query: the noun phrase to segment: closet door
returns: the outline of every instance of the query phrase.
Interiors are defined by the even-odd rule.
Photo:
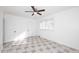
[[[22,17],[9,14],[5,14],[5,38],[4,42],[8,42],[12,41],[23,40],[23,39],[28,37],[29,36],[34,36],[36,31],[36,22],[34,20]]]
[[[22,18],[17,16],[11,15],[6,14],[5,17],[5,38],[4,42],[16,41],[22,39],[23,39],[28,36],[28,34],[27,30],[28,26],[26,25],[28,25],[26,21],[27,19]]]

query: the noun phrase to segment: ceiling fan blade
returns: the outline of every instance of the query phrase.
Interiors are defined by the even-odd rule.
[[[34,14],[33,12],[32,17]]]
[[[27,12],[34,12],[32,11],[24,11]]]
[[[37,12],[37,14],[42,15],[41,13]]]
[[[40,10],[38,10],[38,12],[42,12],[46,10],[44,9]]]
[[[31,8],[32,8],[35,13],[36,11],[36,10],[34,6],[31,6]]]

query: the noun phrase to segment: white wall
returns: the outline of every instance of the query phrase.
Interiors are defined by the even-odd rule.
[[[1,52],[3,45],[3,12],[0,12],[0,52]]]
[[[36,20],[30,19],[25,18],[21,17],[8,14],[5,14],[5,38],[4,42],[13,41],[19,39],[22,39],[25,35],[25,37],[32,36],[36,35],[36,31],[37,33],[36,28]],[[15,31],[17,32],[14,32]],[[18,39],[16,39],[16,38],[17,38]]]
[[[21,17],[8,14],[5,15],[5,42],[16,40],[14,39],[17,38],[20,34],[24,34],[25,36],[29,36],[38,35],[40,34],[40,36],[47,38],[50,40],[55,41],[68,46],[79,49],[79,7],[76,7],[74,8],[60,12],[61,13],[56,13],[56,14],[49,16],[51,17],[47,17],[44,19],[49,19],[47,20],[52,19],[55,21],[55,26],[54,30],[39,30],[39,19],[38,22],[36,20],[30,19],[25,18]],[[26,32],[26,35],[25,34],[24,32]],[[14,32],[15,30],[16,32],[17,33]]]
[[[40,30],[40,34],[41,36],[49,39],[50,40],[52,40],[60,43],[74,48],[79,49],[79,7],[76,7],[74,8],[60,12],[61,13],[57,13],[53,15],[52,14],[50,20],[52,17],[55,21],[55,29],[52,31],[48,30],[44,31],[46,30]],[[44,18],[47,19],[49,18]],[[42,18],[42,20],[43,20],[43,19]]]

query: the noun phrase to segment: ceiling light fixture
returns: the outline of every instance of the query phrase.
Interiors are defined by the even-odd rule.
[[[32,16],[36,14],[41,15],[43,14],[39,13],[45,11],[45,9],[38,10],[34,7],[36,6],[31,6],[31,7],[33,11],[24,11],[27,12],[32,12],[33,13]]]

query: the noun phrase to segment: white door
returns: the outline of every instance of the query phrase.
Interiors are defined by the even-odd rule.
[[[27,33],[28,26],[26,25],[28,25],[25,18],[24,20],[23,18],[10,15],[5,15],[5,38],[4,42],[14,41],[23,39],[24,38],[28,36],[28,31]]]

